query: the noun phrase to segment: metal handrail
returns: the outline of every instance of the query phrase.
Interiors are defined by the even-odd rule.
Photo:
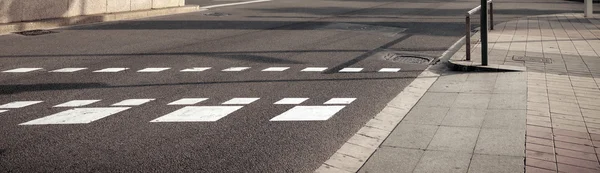
[[[466,37],[465,42],[466,40],[466,60],[470,62],[471,56],[471,24],[470,17],[475,13],[481,10],[481,5],[478,6],[470,10],[466,13]],[[493,13],[493,2],[492,0],[488,0],[487,3],[489,7],[488,13],[490,17],[490,19],[488,25],[490,29],[490,30],[494,30]]]

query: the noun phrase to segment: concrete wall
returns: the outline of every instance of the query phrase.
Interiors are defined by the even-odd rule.
[[[153,9],[158,8],[185,6],[185,0],[0,0],[0,23],[5,23],[27,21],[56,18],[69,17],[85,15],[122,12]]]

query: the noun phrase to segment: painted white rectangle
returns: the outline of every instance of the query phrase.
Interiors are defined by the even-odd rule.
[[[264,69],[261,71],[270,72],[277,72],[284,71],[290,68],[291,67],[271,67]]]
[[[200,7],[200,9],[207,9],[221,7],[230,6],[239,5],[250,4],[252,3],[267,2],[272,0],[255,0],[253,1],[248,1],[232,3],[222,4],[206,6]]]
[[[3,71],[5,73],[21,73],[30,72],[38,70],[40,70],[43,68],[18,68],[16,69],[15,69]]]
[[[128,69],[130,68],[107,68],[99,70],[95,71],[92,72],[105,72],[109,73],[120,72]]]
[[[222,118],[242,108],[244,106],[187,106],[163,116],[151,121],[152,122],[212,122],[217,121]]]
[[[190,68],[181,70],[181,72],[200,72],[205,71],[211,69],[211,67],[192,67],[194,68]]]
[[[234,98],[230,100],[223,103],[221,103],[226,105],[229,104],[249,104],[255,101],[261,99],[259,98]]]
[[[0,109],[10,109],[21,108],[32,105],[37,104],[42,102],[44,101],[16,101],[14,102],[9,103],[2,105],[0,105]]]
[[[357,99],[355,98],[333,98],[324,103],[325,104],[349,104],[353,102],[353,101]]]
[[[379,72],[393,72],[391,73],[395,72],[398,72],[402,69],[400,68],[383,68],[378,71]]]
[[[59,69],[51,71],[50,72],[68,73],[75,72],[87,69],[88,68],[61,68],[63,69]]]
[[[363,68],[344,68],[342,69],[338,72],[343,72],[348,73],[348,72],[352,73],[353,72],[359,72],[363,70]]]
[[[7,112],[9,110],[0,110],[0,113]]]
[[[295,106],[295,107],[271,119],[270,121],[324,121],[330,118],[346,106]]]
[[[300,104],[305,101],[309,99],[310,98],[286,98],[282,99],[274,103],[275,104]]]
[[[328,68],[326,67],[308,67],[300,71],[305,72],[322,72],[326,70]]]
[[[141,105],[148,102],[155,100],[156,99],[129,99],[116,103],[110,106],[136,106]]]
[[[71,109],[48,116],[20,124],[21,125],[37,125],[58,124],[86,124],[117,113],[121,112],[130,108],[131,107],[101,107],[99,108],[77,108]]]
[[[169,69],[171,68],[146,68],[144,69],[136,71],[139,72],[159,72],[164,71]]]
[[[251,67],[230,67],[232,68],[228,68],[221,71],[223,71],[227,72],[242,71],[249,69]]]
[[[208,100],[208,98],[183,98],[181,99],[170,103],[167,105],[193,105],[203,101]]]
[[[72,100],[58,105],[52,106],[55,107],[76,107],[85,106],[99,101],[101,100]]]

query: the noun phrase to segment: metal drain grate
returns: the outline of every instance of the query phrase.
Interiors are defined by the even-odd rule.
[[[216,17],[224,16],[228,16],[232,15],[228,13],[223,13],[213,12],[211,13],[206,13],[203,15],[208,16],[218,16]]]
[[[402,63],[407,64],[428,64],[430,63],[432,59],[430,58],[414,55],[408,55],[396,53],[388,53],[382,57],[384,58],[382,59],[394,62]]]
[[[514,56],[511,58],[515,61],[533,62],[542,63],[552,63],[552,59],[548,58],[536,57],[518,56]]]
[[[30,30],[28,31],[16,32],[14,33],[26,36],[35,36],[49,34],[53,33],[57,33],[58,32],[47,30]]]

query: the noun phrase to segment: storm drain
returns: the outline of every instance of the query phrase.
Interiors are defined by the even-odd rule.
[[[435,58],[426,57],[413,54],[408,54],[393,52],[387,52],[383,57],[384,60],[400,63],[407,64],[428,64]]]
[[[226,13],[220,13],[216,12],[212,12],[210,13],[206,13],[203,15],[208,16],[214,16],[218,17],[223,16],[229,16],[232,14]]]
[[[387,26],[369,25],[362,24],[342,23],[332,23],[331,23],[314,29],[317,30],[339,30],[348,31],[369,32],[373,32],[383,34],[389,36],[394,36],[406,30],[406,28],[391,27]]]
[[[47,30],[30,30],[28,31],[16,32],[14,33],[26,36],[35,36],[49,34],[53,33],[57,33],[58,32]]]
[[[552,59],[548,58],[537,57],[519,56],[514,56],[511,58],[515,61],[531,62],[544,63],[552,63]]]

